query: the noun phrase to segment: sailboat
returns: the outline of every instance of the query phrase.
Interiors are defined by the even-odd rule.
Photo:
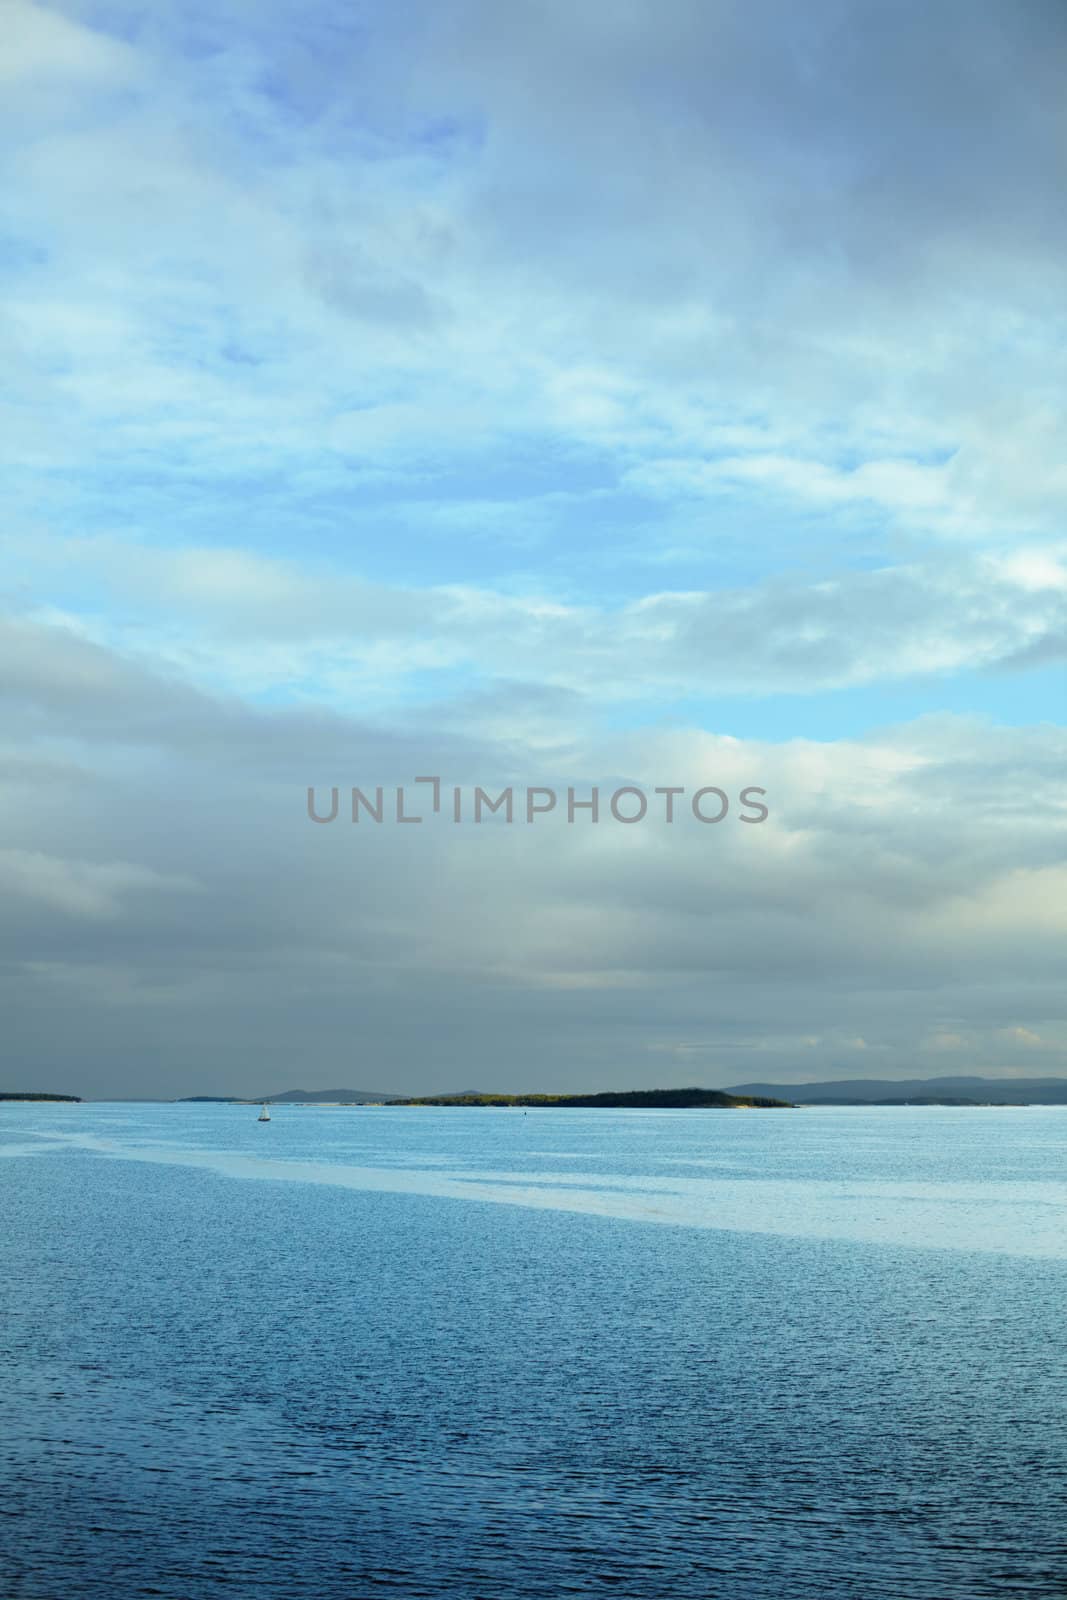
[[[269,1110],[267,1105],[263,1104],[261,1111],[257,1120],[260,1122],[268,1122],[271,1120]]]

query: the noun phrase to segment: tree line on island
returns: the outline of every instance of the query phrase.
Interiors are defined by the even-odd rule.
[[[38,1092],[0,1092],[0,1101],[62,1102],[75,1103],[81,1103],[81,1097],[72,1095]]]
[[[791,1108],[791,1102],[766,1096],[737,1096],[724,1091],[693,1088],[604,1092],[588,1094],[514,1094],[474,1093],[410,1098],[392,1102],[399,1105],[414,1106],[494,1106],[568,1108],[668,1109],[681,1108],[764,1109]]]

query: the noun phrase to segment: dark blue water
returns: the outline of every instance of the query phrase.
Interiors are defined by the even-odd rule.
[[[4,1328],[0,1388],[2,1593],[14,1600],[259,1597],[263,1600],[353,1600],[378,1594],[529,1600],[614,1593],[636,1600],[830,1596],[918,1600],[1067,1595],[1067,1434],[1064,1348],[1067,1115],[1054,1111],[718,1113],[282,1111],[263,1129],[247,1107],[7,1107],[0,1122]]]

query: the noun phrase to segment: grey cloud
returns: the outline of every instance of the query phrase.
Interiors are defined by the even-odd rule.
[[[446,308],[421,285],[402,276],[381,275],[370,265],[352,259],[340,248],[322,249],[313,252],[307,268],[309,282],[330,306],[355,319],[378,325],[394,325],[407,339],[437,324],[446,313]]]
[[[695,1042],[703,1081],[726,1082],[752,1075],[732,1065],[731,1044],[777,1069],[795,1065],[804,1035],[820,1036],[819,1070],[850,1067],[851,1034],[867,1037],[880,1071],[911,1071],[924,1038],[953,1014],[970,1018],[969,1064],[1011,1065],[1000,1029],[1063,1027],[1067,920],[1061,920],[1063,817],[1058,798],[1064,737],[1053,730],[1001,730],[947,718],[836,746],[740,744],[693,732],[594,737],[575,729],[569,766],[527,747],[526,780],[579,787],[607,781],[763,783],[772,797],[772,820],[761,829],[547,824],[527,827],[312,827],[303,812],[309,737],[297,718],[230,705],[221,739],[211,698],[190,694],[180,719],[168,715],[169,685],[126,665],[97,663],[96,698],[145,708],[128,732],[130,758],[116,758],[102,705],[79,733],[57,690],[34,730],[9,750],[2,806],[6,862],[19,883],[0,903],[0,941],[11,1047],[34,1078],[77,1092],[247,1092],[341,1073],[417,1090],[488,1078],[504,1087],[691,1080],[693,1059],[657,1045]],[[472,783],[515,768],[520,741],[484,742],[478,750],[442,744],[440,707],[427,727],[411,724],[405,749],[369,742],[358,725],[339,718],[314,728],[320,782],[373,781],[377,761],[404,779],[441,757],[444,777]],[[77,757],[64,766],[43,754],[58,737]],[[1037,951],[1026,930],[1031,916],[1044,917]]]
[[[298,763],[315,778],[335,765],[340,752],[371,770],[392,774],[407,772],[417,760],[468,768],[483,745],[456,729],[427,741],[396,727],[357,719],[314,703],[259,710],[241,699],[196,688],[156,662],[132,659],[61,626],[26,618],[0,618],[0,700],[7,737],[72,739],[88,749],[129,746],[145,752],[156,746],[201,763],[222,758],[228,769],[239,759],[253,777],[276,775],[281,761],[287,773]],[[31,759],[26,751],[13,751],[13,757],[21,762]]]
[[[1061,11],[1050,5],[880,5],[699,4],[500,7],[475,1],[437,10],[419,88],[431,103],[456,97],[490,129],[477,224],[510,255],[519,241],[540,267],[650,302],[708,299],[728,309],[805,310],[817,324],[842,315],[841,294],[853,296],[853,317],[874,311],[880,292],[913,304],[918,293],[948,298],[962,286],[1009,290],[1006,264],[1032,266],[1062,241],[1062,209],[1054,201],[1064,183],[1064,110],[1059,85],[1067,36]]]

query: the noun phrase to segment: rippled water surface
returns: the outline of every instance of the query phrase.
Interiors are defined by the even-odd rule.
[[[0,1106],[0,1268],[4,1305],[0,1382],[0,1593],[15,1600],[222,1600],[354,1600],[380,1595],[532,1600],[614,1593],[632,1600],[891,1600],[1067,1595],[1067,1381],[1067,1109],[878,1109],[748,1113],[276,1108],[268,1126],[248,1106]]]

